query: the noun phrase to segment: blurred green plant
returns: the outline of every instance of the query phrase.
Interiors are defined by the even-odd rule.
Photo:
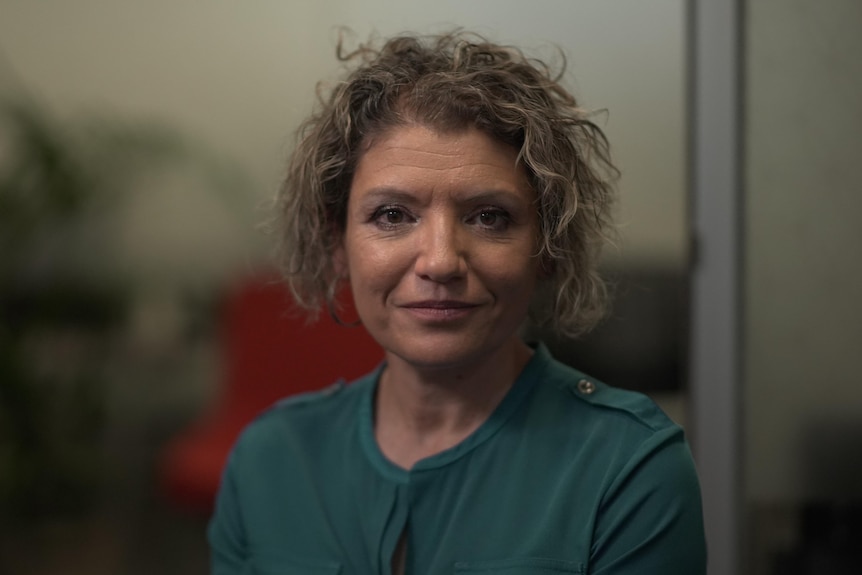
[[[124,328],[133,296],[129,284],[116,275],[89,276],[76,270],[73,256],[75,234],[88,226],[94,212],[104,211],[124,196],[135,181],[156,168],[193,161],[221,185],[209,186],[217,192],[236,191],[238,182],[217,161],[191,149],[172,131],[159,126],[87,121],[83,123],[59,122],[31,101],[0,101],[0,518],[35,519],[45,515],[86,510],[97,492],[103,468],[100,440],[105,420],[105,365],[118,333]]]

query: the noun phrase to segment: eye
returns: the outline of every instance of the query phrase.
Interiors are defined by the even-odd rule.
[[[409,222],[410,218],[406,211],[400,207],[396,206],[385,206],[377,209],[372,215],[371,220],[378,226],[385,229],[390,229]]]
[[[481,227],[493,231],[503,231],[507,229],[511,220],[507,212],[498,208],[483,208],[473,217],[473,221]]]
[[[488,211],[482,211],[479,216],[479,220],[481,224],[489,227],[493,227],[497,222],[500,215],[499,213]]]
[[[385,223],[391,224],[395,224],[402,223],[405,218],[403,212],[397,209],[386,209],[381,215],[381,217]]]

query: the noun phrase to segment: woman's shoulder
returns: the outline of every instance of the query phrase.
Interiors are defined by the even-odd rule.
[[[327,432],[336,429],[344,430],[350,421],[354,421],[365,396],[373,392],[377,371],[350,382],[342,379],[328,386],[318,390],[296,394],[277,401],[262,412],[244,428],[237,441],[237,446],[246,449],[250,447],[258,449],[274,444],[282,446],[287,438],[310,440],[316,442],[332,434]]]
[[[543,345],[537,352],[541,354],[539,358],[543,364],[541,388],[546,401],[553,403],[567,415],[580,425],[587,423],[591,428],[607,426],[619,429],[623,428],[634,434],[645,436],[668,430],[681,430],[650,397],[642,393],[616,387],[553,358]]]
[[[624,487],[629,478],[637,475],[636,488],[628,490],[629,495],[637,496],[659,486],[671,486],[667,496],[670,501],[682,493],[693,500],[699,500],[695,467],[683,429],[662,411],[650,397],[638,392],[617,388],[554,359],[548,353],[531,407],[530,420],[542,424],[532,426],[544,441],[554,442],[558,458],[589,476],[596,493],[603,500]]]

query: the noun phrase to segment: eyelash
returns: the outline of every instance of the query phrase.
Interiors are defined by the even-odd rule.
[[[475,220],[480,227],[489,231],[500,232],[507,230],[512,220],[511,215],[506,211],[502,209],[494,207],[484,207],[476,212],[474,216],[471,216],[470,220]],[[480,221],[484,215],[493,215],[498,219],[492,224],[485,224]]]
[[[475,222],[478,226],[484,230],[494,232],[501,232],[507,230],[512,221],[511,215],[506,210],[496,207],[482,207],[471,214],[466,220],[468,223]],[[386,205],[378,208],[371,214],[370,221],[382,229],[387,230],[393,230],[406,223],[412,223],[417,219],[401,206],[395,205]],[[491,215],[498,218],[493,224],[484,224],[481,220],[484,215]],[[407,221],[390,222],[383,218],[385,218],[396,213]]]
[[[403,207],[396,205],[387,205],[380,207],[373,212],[371,216],[370,221],[374,223],[379,227],[386,230],[393,230],[406,222],[390,222],[382,219],[388,215],[396,213],[402,216],[406,219],[412,219],[409,213]]]

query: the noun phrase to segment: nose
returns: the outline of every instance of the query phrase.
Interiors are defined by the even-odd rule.
[[[422,233],[418,234],[418,254],[415,265],[415,272],[424,279],[439,283],[447,283],[462,277],[466,274],[466,267],[464,238],[457,224],[453,219],[442,216],[425,218]]]

